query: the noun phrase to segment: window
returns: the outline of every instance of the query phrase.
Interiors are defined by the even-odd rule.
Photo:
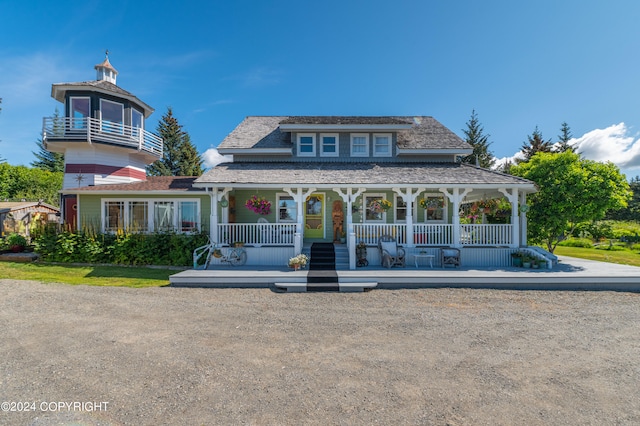
[[[385,199],[383,194],[379,194],[364,195],[365,218],[365,222],[384,222],[386,218],[384,209],[378,209],[379,202]]]
[[[139,130],[143,129],[144,122],[143,119],[143,114],[137,110],[132,108],[131,113],[132,117],[131,118],[132,136],[136,137],[139,136],[140,132]]]
[[[70,126],[74,129],[87,129],[87,120],[90,116],[90,97],[70,97],[70,116],[72,120],[72,125]]]
[[[124,108],[123,104],[101,99],[100,102],[101,124],[103,132],[118,133],[123,133],[124,113]]]
[[[279,195],[278,200],[278,222],[296,222],[297,218],[297,206],[292,196]]]
[[[180,200],[156,200],[143,199],[122,201],[116,200],[103,200],[103,207],[104,232],[114,232],[120,230],[129,230],[133,232],[167,232],[171,231],[178,232],[198,232],[200,228],[200,201],[196,199]]]
[[[321,134],[320,139],[321,137],[321,156],[339,156],[339,134]]]
[[[424,202],[427,207],[425,210],[425,222],[444,222],[446,217],[446,206],[445,199],[443,195],[433,194],[425,194],[424,198]]]
[[[163,202],[154,202],[154,223],[155,231],[171,231],[174,227],[174,203],[171,201],[167,201]]]
[[[373,150],[374,148],[374,156],[391,156],[391,139],[392,139],[390,134],[374,134],[373,137],[374,145]]]
[[[179,212],[180,232],[193,232],[197,231],[199,226],[198,219],[198,209],[197,202],[193,201],[181,201],[179,204]]]
[[[407,205],[405,201],[404,201],[402,197],[396,195],[395,200],[395,216],[396,222],[406,222],[407,212]]]
[[[367,157],[369,154],[369,134],[351,134],[351,157]]]
[[[315,134],[299,134],[297,140],[298,138],[298,156],[315,156]]]
[[[148,225],[148,202],[144,201],[129,201],[128,218],[128,228],[135,232],[146,232],[149,230]]]
[[[110,232],[114,232],[124,229],[124,202],[120,201],[110,201],[105,203],[104,213],[104,217],[105,221],[104,223],[105,231]]]

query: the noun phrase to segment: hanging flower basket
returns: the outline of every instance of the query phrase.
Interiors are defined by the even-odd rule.
[[[422,198],[419,203],[420,207],[426,210],[426,209],[430,209],[443,208],[444,206],[444,202],[442,198],[427,198],[429,199]]]
[[[245,206],[252,211],[258,214],[263,215],[269,215],[271,208],[271,202],[265,198],[254,195],[246,201]]]
[[[376,213],[380,213],[385,212],[389,209],[390,209],[392,205],[391,202],[385,199],[380,199],[382,200],[377,200],[371,203],[369,208],[372,212]]]

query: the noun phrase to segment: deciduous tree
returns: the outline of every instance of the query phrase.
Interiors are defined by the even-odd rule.
[[[530,161],[511,167],[512,174],[531,180],[537,184],[539,191],[529,196],[528,228],[530,240],[535,243],[545,244],[549,251],[553,252],[558,243],[581,222],[603,219],[607,210],[623,208],[631,196],[629,185],[624,176],[613,163],[603,163],[583,159],[571,150],[563,153],[554,153],[540,152],[532,156]]]

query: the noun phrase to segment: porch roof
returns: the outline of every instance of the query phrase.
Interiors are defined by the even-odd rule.
[[[384,187],[405,186],[438,188],[443,187],[481,187],[485,188],[516,187],[525,191],[535,191],[535,184],[528,180],[466,164],[450,163],[326,163],[260,162],[241,162],[237,163],[224,163],[212,168],[194,182],[194,187],[220,187],[224,186],[245,187],[261,186],[266,187],[289,187],[304,186],[327,187]]]

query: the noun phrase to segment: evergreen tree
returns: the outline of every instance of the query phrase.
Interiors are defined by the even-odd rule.
[[[532,134],[527,137],[528,141],[523,143],[521,150],[524,155],[524,159],[519,162],[526,162],[530,160],[536,153],[541,152],[552,152],[552,145],[551,140],[545,141],[542,135],[537,126],[536,126]]]
[[[3,159],[1,155],[0,157],[0,163],[5,162],[3,161],[7,161]],[[2,98],[0,98],[0,106],[2,103]],[[0,113],[2,110],[1,105],[0,107]]]
[[[465,141],[473,147],[473,152],[471,155],[467,156],[462,159],[462,163],[476,164],[484,168],[492,168],[495,162],[495,158],[489,148],[491,144],[488,140],[489,135],[485,135],[483,126],[479,122],[476,111],[472,110],[471,116],[467,124],[467,128],[462,130],[466,136]]]
[[[64,154],[48,151],[45,147],[42,139],[37,139],[36,144],[38,147],[38,152],[32,151],[37,160],[32,162],[31,166],[44,170],[47,170],[53,172],[64,172]],[[54,133],[56,128],[62,128],[63,124],[59,114],[59,110],[56,108],[53,118]]]
[[[187,132],[183,131],[182,127],[174,116],[170,106],[165,114],[162,118],[158,125],[157,132],[164,142],[163,151],[163,158],[155,162],[147,167],[147,174],[151,176],[197,176],[202,174],[202,160],[195,147],[192,143]]]
[[[555,152],[565,152],[569,150],[573,151],[573,147],[568,143],[572,138],[572,134],[570,128],[566,122],[561,123],[561,133],[558,137],[558,143],[555,148]]]

